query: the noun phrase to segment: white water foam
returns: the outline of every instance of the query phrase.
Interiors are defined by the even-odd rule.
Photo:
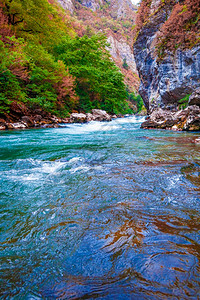
[[[60,170],[61,170],[67,166],[71,167],[70,168],[69,172],[72,174],[79,172],[81,173],[84,172],[84,173],[93,170],[101,171],[104,168],[101,166],[92,166],[84,162],[84,159],[80,157],[74,157],[67,161],[46,161],[30,159],[21,159],[17,160],[16,164],[18,168],[11,171],[0,172],[0,176],[5,176],[8,180],[19,181],[26,183],[32,182],[36,182],[48,179],[48,177],[54,175],[58,174]],[[22,167],[26,163],[26,169],[20,168],[20,163]],[[28,163],[28,168],[27,166]]]
[[[91,122],[83,124],[73,124],[67,125],[64,129],[67,134],[73,134],[71,135],[77,134],[81,134],[100,131],[110,131],[115,130],[121,127],[117,124],[112,122],[105,122],[91,121]]]
[[[70,172],[72,174],[76,173],[77,172],[86,172],[94,170],[98,170],[99,171],[103,170],[103,167],[101,166],[97,166],[93,167],[85,165],[82,165],[71,169]]]
[[[122,118],[118,118],[112,121],[111,123],[122,124],[127,124],[129,123],[134,124],[134,123],[136,124],[141,123],[145,121],[145,117],[140,118],[142,117],[140,117],[138,120],[138,117],[134,116],[129,116],[131,117]]]
[[[78,161],[82,161],[82,158],[80,157],[75,157],[71,159],[68,161],[68,165],[69,164],[77,163]]]
[[[50,162],[52,161],[45,162],[40,160],[28,159],[22,160],[24,159],[20,159],[16,161],[16,166],[19,168],[21,163],[22,167],[22,168],[13,170],[11,171],[1,172],[1,176],[5,176],[10,179],[16,181],[21,181],[25,182],[36,181],[41,180],[51,175],[56,174],[69,163],[65,162],[57,161]],[[23,164],[26,164],[26,169],[23,169]]]
[[[174,188],[180,180],[181,179],[181,175],[176,175],[172,177],[169,179],[168,189]]]
[[[63,127],[67,134],[81,134],[100,131],[112,131],[121,128],[123,124],[129,124],[127,123],[134,124],[139,124],[145,121],[145,117],[141,118],[142,117],[139,118],[135,116],[129,116],[131,117],[122,118],[118,118],[113,120],[109,122],[106,122],[92,121],[88,123],[78,124],[80,123],[68,124],[64,126]]]
[[[67,162],[53,161],[55,162],[47,162],[43,163],[43,164],[40,170],[41,170],[42,173],[52,174],[57,172],[61,169],[65,167],[67,164]]]

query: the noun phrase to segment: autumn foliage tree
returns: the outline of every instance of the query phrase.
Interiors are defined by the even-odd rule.
[[[58,67],[55,73],[57,77],[57,79],[54,85],[54,87],[57,92],[58,106],[62,107],[67,104],[68,108],[73,109],[77,104],[79,98],[76,94],[75,89],[75,78],[71,75],[69,73],[68,69],[66,69],[64,64],[62,61],[58,60]]]
[[[165,54],[166,50],[170,51],[174,51],[179,48],[184,49],[190,48],[194,46],[200,42],[200,4],[199,0],[185,0],[175,4],[171,13],[169,17],[165,23],[161,26],[160,33],[157,39],[157,47],[159,56],[161,57]]]
[[[173,52],[180,48],[185,49],[190,48],[200,43],[200,4],[199,0],[183,0],[179,1],[173,0],[161,0],[155,10],[152,13],[151,8],[152,0],[143,0],[140,5],[136,20],[135,34],[135,38],[136,38],[141,29],[150,21],[152,17],[158,15],[164,11],[167,19],[162,25],[156,41],[156,49],[159,57],[162,58],[169,51]]]
[[[138,11],[136,19],[136,25],[134,29],[135,35],[137,35],[137,34],[143,26],[148,19],[150,11],[150,8],[152,0],[146,0],[144,1],[145,0],[141,1]]]

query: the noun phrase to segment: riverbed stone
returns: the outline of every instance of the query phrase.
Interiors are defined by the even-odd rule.
[[[86,113],[87,118],[87,122],[93,121],[95,119],[93,115],[94,114],[88,113]]]
[[[92,114],[94,118],[94,120],[99,121],[111,121],[112,118],[106,111],[98,109],[93,109],[92,112]]]
[[[83,123],[87,122],[87,118],[86,114],[80,113],[72,113],[70,116],[70,121],[73,123]]]
[[[61,123],[62,121],[62,119],[57,117],[57,116],[54,115],[50,117],[50,120],[54,123]]]
[[[22,116],[21,120],[22,122],[27,124],[27,127],[33,127],[34,126],[34,122],[32,118],[28,116]]]
[[[27,128],[27,125],[25,123],[21,123],[17,122],[19,123],[6,123],[7,130],[8,129],[23,129]]]

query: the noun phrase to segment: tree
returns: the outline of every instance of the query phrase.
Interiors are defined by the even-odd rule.
[[[125,86],[123,82],[123,76],[110,57],[109,52],[105,48],[107,44],[105,36],[101,35],[94,35],[90,37],[86,36],[81,37],[77,37],[74,39],[64,39],[61,44],[55,47],[54,52],[57,59],[62,60],[69,69],[70,74],[76,77],[76,91],[80,98],[79,109],[82,110],[90,110],[95,107],[103,108],[110,112],[118,113],[123,112],[126,106],[125,100],[126,96]]]
[[[129,66],[128,66],[126,58],[124,58],[123,61],[123,65],[122,65],[124,69],[128,70],[129,68]]]

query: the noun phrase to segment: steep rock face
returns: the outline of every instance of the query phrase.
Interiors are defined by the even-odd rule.
[[[200,85],[200,47],[198,44],[189,49],[181,49],[181,47],[174,51],[166,51],[165,56],[160,58],[155,50],[158,39],[162,26],[170,16],[177,1],[170,1],[173,3],[163,5],[162,0],[155,0],[147,2],[150,2],[148,17],[139,32],[134,45],[134,54],[138,71],[141,81],[141,83],[139,91],[144,101],[146,107],[150,112],[157,107],[166,108],[176,108],[179,100],[195,91]],[[160,10],[158,7],[162,4]]]
[[[123,39],[117,40],[114,36],[110,35],[108,37],[108,41],[110,45],[110,47],[108,48],[112,56],[117,59],[119,57],[123,58],[121,59],[126,59],[126,61],[129,66],[133,72],[137,73],[137,70],[134,56],[132,50],[131,46]]]
[[[100,0],[99,1],[95,0],[83,0],[81,3],[82,5],[94,11],[99,10],[102,3],[102,1]]]
[[[137,9],[132,3],[130,0],[111,0],[110,2],[110,6],[111,16],[115,18],[125,18],[132,13],[134,13],[138,10]]]
[[[72,14],[74,11],[74,6],[72,0],[58,0],[58,4],[59,2],[63,8],[70,11]]]

